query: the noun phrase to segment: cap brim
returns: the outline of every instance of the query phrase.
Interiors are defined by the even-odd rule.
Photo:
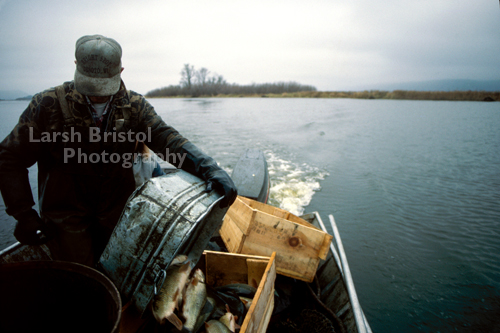
[[[114,76],[110,78],[94,78],[86,76],[82,74],[77,70],[75,70],[74,83],[75,81],[75,87],[78,92],[84,95],[91,96],[111,96],[117,93],[119,90],[121,82],[121,73],[119,73]]]

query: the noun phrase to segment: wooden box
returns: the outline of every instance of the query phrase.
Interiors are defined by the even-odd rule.
[[[274,287],[276,276],[276,270],[275,261],[276,253],[272,253],[269,257],[250,255],[235,254],[223,252],[205,251],[202,259],[205,259],[206,275],[206,283],[211,286],[215,287],[233,283],[246,283],[257,288],[257,290],[247,314],[241,326],[240,333],[262,333],[266,332],[274,307]]]
[[[241,326],[240,333],[262,333],[266,332],[274,307],[274,286],[276,277],[275,252],[268,257],[251,255],[246,255],[211,251],[205,250],[197,265],[200,268],[204,271],[207,285],[214,287],[235,283],[245,283],[257,288],[256,294]],[[130,333],[143,332],[148,320],[155,320],[149,312],[146,318],[142,318],[134,307],[130,306],[125,306],[122,313],[119,333]]]
[[[276,251],[276,267],[277,273],[308,282],[312,282],[321,259],[325,260],[331,241],[333,237],[302,219],[284,210],[243,197],[239,196],[227,212],[219,232],[228,250],[233,253],[240,253],[256,255],[269,256]]]

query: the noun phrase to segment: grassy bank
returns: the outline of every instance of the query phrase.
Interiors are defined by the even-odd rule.
[[[313,98],[345,98],[368,99],[384,99],[407,100],[432,100],[455,101],[500,101],[500,92],[470,91],[407,91],[403,90],[385,91],[372,90],[370,91],[348,92],[309,92],[287,93],[276,95],[268,94],[267,97],[290,97]]]
[[[407,91],[403,90],[387,91],[372,90],[368,91],[358,91],[334,92],[311,91],[284,93],[275,94],[271,93],[259,94],[228,94],[206,95],[201,95],[196,97],[203,98],[215,97],[222,98],[228,98],[245,97],[260,98],[264,97],[273,98],[343,98],[366,99],[383,99],[406,100],[430,100],[453,101],[500,101],[500,92],[472,91]],[[163,98],[167,97],[174,98],[191,98],[194,96],[179,95],[177,96],[147,96],[150,98],[158,97]]]

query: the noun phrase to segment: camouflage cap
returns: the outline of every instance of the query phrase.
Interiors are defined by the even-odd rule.
[[[122,50],[120,45],[113,39],[98,35],[90,35],[79,38],[76,43],[75,57],[77,62],[74,79],[76,90],[84,95],[93,96],[111,96],[119,91],[121,80],[121,62]]]

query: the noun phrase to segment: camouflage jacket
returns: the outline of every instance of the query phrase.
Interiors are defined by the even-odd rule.
[[[112,103],[99,133],[85,97],[76,91],[73,82],[66,82],[61,86],[49,89],[34,96],[26,110],[21,115],[18,123],[9,135],[0,143],[0,189],[9,215],[15,215],[32,208],[34,203],[29,182],[27,168],[38,162],[38,191],[40,211],[42,218],[57,222],[70,222],[71,218],[90,215],[109,220],[111,228],[116,223],[125,203],[135,186],[132,170],[133,153],[136,139],[144,140],[146,145],[160,156],[165,156],[165,151],[175,153],[188,141],[173,128],[165,123],[143,96],[126,89],[123,82],[119,91],[113,96]],[[169,161],[175,165],[176,161]]]

